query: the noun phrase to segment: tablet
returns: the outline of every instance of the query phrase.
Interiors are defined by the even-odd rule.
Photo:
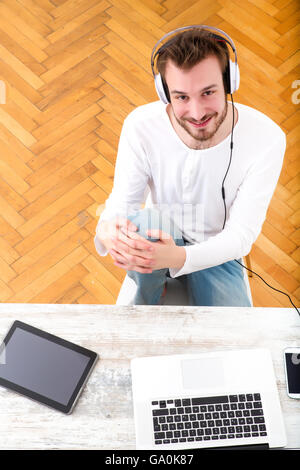
[[[71,413],[78,398],[98,358],[96,353],[20,321],[15,321],[6,336],[0,348],[0,385],[57,410],[66,413]]]

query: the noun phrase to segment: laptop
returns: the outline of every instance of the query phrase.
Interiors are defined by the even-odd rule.
[[[252,349],[250,350],[230,350],[190,354],[135,358],[131,362],[133,403],[136,435],[136,448],[148,450],[169,450],[207,448],[247,448],[253,446],[260,448],[280,448],[286,446],[286,436],[271,355],[267,349]]]

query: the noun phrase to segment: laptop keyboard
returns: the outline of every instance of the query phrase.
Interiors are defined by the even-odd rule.
[[[169,444],[200,441],[240,439],[254,437],[267,436],[264,416],[260,393],[193,398],[152,401],[152,408],[154,439],[155,444]]]

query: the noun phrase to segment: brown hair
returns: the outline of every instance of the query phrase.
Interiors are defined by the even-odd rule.
[[[165,70],[167,62],[170,60],[178,67],[184,69],[190,69],[201,61],[210,56],[215,56],[219,61],[222,70],[224,87],[227,93],[228,87],[228,78],[226,73],[229,60],[229,52],[225,41],[221,36],[218,40],[210,31],[197,29],[190,29],[182,32],[173,37],[162,46],[159,50],[156,65],[158,72],[160,73],[163,80],[165,83]]]

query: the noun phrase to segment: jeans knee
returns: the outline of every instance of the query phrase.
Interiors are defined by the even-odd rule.
[[[178,244],[184,244],[183,242],[182,233],[178,226],[175,223],[172,218],[156,209],[150,208],[146,208],[137,212],[136,214],[127,218],[136,225],[138,229],[137,233],[139,234],[148,240],[155,242],[159,240],[158,238],[153,238],[147,235],[147,230],[160,230],[170,235],[174,240]]]

